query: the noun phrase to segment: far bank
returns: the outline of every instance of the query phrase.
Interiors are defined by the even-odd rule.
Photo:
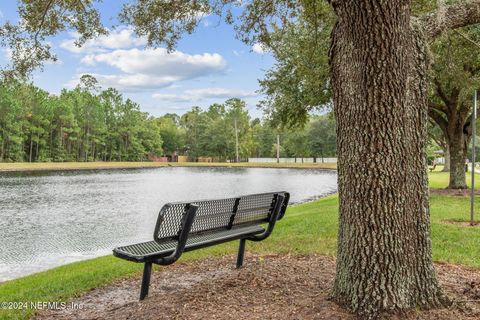
[[[233,167],[258,168],[289,168],[312,169],[321,169],[336,170],[336,163],[270,163],[248,162],[235,163],[221,162],[34,162],[30,163],[26,162],[20,163],[0,163],[0,172],[42,171],[73,170],[95,170],[139,168],[151,168],[171,166],[174,167]]]

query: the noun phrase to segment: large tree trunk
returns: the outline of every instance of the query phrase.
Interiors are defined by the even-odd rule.
[[[442,171],[445,172],[449,172],[451,167],[450,162],[451,164],[450,157],[450,149],[447,143],[444,149],[444,166]]]
[[[463,189],[467,188],[466,181],[465,167],[467,155],[467,145],[469,137],[463,131],[463,126],[454,126],[449,132],[450,163],[450,169],[449,182],[448,189]]]
[[[438,111],[430,109],[429,115],[441,129],[444,136],[445,142],[444,150],[446,163],[443,171],[450,171],[448,189],[463,189],[467,187],[466,183],[465,166],[468,146],[471,136],[471,123],[469,113],[471,109],[469,105],[461,104],[458,99],[458,93],[451,96],[445,103],[445,110],[441,110],[445,116],[440,115]]]
[[[410,26],[409,0],[382,1],[361,1],[354,3],[344,0],[331,1],[338,18],[332,37],[332,44],[330,52],[334,107],[337,122],[338,176],[340,203],[337,266],[332,296],[334,300],[356,313],[369,317],[374,317],[383,311],[395,311],[419,307],[431,307],[440,305],[443,299],[432,263],[431,251],[426,157],[425,153],[427,114],[427,76],[426,45],[419,32]]]

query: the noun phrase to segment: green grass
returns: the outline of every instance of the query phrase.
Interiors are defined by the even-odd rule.
[[[108,284],[116,280],[141,274],[142,265],[107,256],[85,261],[74,263],[0,284],[0,301],[64,301],[94,288]],[[265,241],[257,243],[247,242],[247,252],[268,253],[309,254],[335,255],[336,247],[338,195],[334,195],[312,202],[290,207],[284,219],[278,223],[271,237]],[[433,254],[434,260],[464,265],[480,269],[480,227],[472,228],[442,223],[446,219],[460,219],[467,220],[469,216],[469,198],[433,195],[431,199],[431,213]],[[235,242],[186,253],[182,257],[179,263],[212,256],[235,253],[239,243]],[[31,316],[32,310],[20,311],[0,310],[0,319],[26,319]],[[435,173],[430,175],[431,186],[446,187],[444,173]],[[475,209],[480,213],[480,203]]]
[[[430,202],[431,206],[432,239],[433,247],[433,260],[466,265],[480,269],[480,227],[467,227],[444,223],[443,220],[459,220],[468,221],[470,214],[470,199],[467,197],[445,196],[433,195]],[[480,211],[480,197],[476,195],[475,210],[478,219]]]
[[[429,173],[429,184],[430,188],[445,188],[448,186],[449,182],[449,172],[440,172],[443,168],[443,166],[437,166],[435,170],[435,171]],[[475,189],[480,189],[480,174],[475,173],[475,178]],[[467,186],[470,187],[471,185],[471,172],[467,172],[466,174],[466,178]]]

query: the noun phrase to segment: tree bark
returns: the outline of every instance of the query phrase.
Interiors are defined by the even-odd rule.
[[[424,16],[420,19],[422,24],[424,27],[424,34],[427,39],[431,39],[439,35],[446,30],[449,30],[473,24],[479,23],[480,19],[480,0],[467,0],[465,1],[460,1],[456,4],[442,8],[430,14]]]
[[[427,134],[427,53],[426,42],[415,23],[410,24],[409,0],[352,2],[344,0],[337,0],[331,2],[338,18],[332,34],[330,58],[334,107],[337,124],[339,206],[339,227],[336,275],[331,297],[340,304],[365,317],[372,318],[385,311],[389,312],[419,307],[426,308],[438,306],[445,302],[432,264],[425,146]]]
[[[470,127],[470,123],[464,124],[463,119],[458,119],[457,123],[451,123],[448,129],[448,139],[450,151],[450,172],[448,189],[467,189],[466,181],[465,164],[466,164],[468,143],[471,136]]]
[[[444,167],[442,171],[445,172],[449,172],[451,167],[450,162],[450,149],[448,145],[449,144],[446,144],[444,150]]]

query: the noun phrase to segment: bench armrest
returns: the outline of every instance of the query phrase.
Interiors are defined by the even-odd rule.
[[[283,193],[285,198],[283,202],[282,207],[279,214],[277,218],[277,221],[280,220],[284,217],[287,207],[289,203],[290,195],[290,193],[286,192]]]
[[[178,238],[178,242],[174,252],[168,256],[160,258],[154,261],[154,263],[162,265],[168,265],[173,263],[179,259],[185,248],[188,237],[195,218],[198,207],[198,205],[190,204],[187,209],[182,221],[179,232]]]
[[[273,212],[270,219],[267,229],[265,232],[259,235],[252,236],[246,239],[253,241],[261,241],[267,238],[272,232],[274,228],[275,224],[279,217],[282,211],[284,202],[285,200],[285,196],[280,194],[278,194]]]

